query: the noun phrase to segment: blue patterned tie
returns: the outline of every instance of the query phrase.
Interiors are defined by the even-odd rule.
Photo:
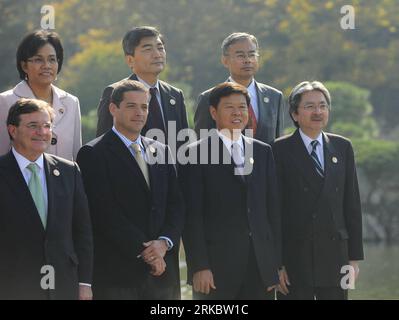
[[[312,148],[311,154],[310,154],[313,161],[314,162],[317,173],[322,177],[324,177],[324,171],[320,161],[318,157],[316,152],[316,148],[319,142],[316,140],[315,140],[311,142]]]

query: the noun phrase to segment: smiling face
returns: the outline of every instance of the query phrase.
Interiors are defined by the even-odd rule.
[[[120,102],[119,107],[113,103],[110,104],[110,111],[114,119],[114,124],[116,129],[129,139],[133,141],[137,139],[147,120],[148,112],[148,93],[143,91],[128,91],[123,93],[123,100]]]
[[[301,99],[297,111],[291,114],[294,120],[296,121],[303,132],[310,137],[313,138],[317,137],[322,130],[327,125],[329,117],[329,107],[326,99],[323,93],[317,90],[314,90],[305,92],[301,95]]]
[[[21,66],[23,70],[26,74],[28,78],[28,83],[34,86],[47,86],[51,84],[55,79],[57,75],[58,69],[58,63],[55,48],[50,44],[48,43],[43,46],[39,48],[36,54],[25,61],[21,61]]]
[[[258,55],[257,48],[255,43],[248,39],[244,39],[236,42],[229,46],[227,54],[222,56],[222,62],[225,67],[229,70],[230,74],[235,81],[247,81],[253,78],[259,68],[258,59]]]
[[[232,135],[234,129],[240,132],[245,128],[248,122],[248,108],[246,99],[243,94],[238,94],[234,93],[234,94],[220,98],[217,108],[211,106],[210,111],[212,118],[215,120],[218,130],[228,129]]]
[[[43,110],[44,111],[38,111],[26,114],[21,114],[18,126],[14,125],[8,125],[8,131],[12,138],[13,147],[22,155],[26,158],[32,161],[36,161],[39,156],[49,147],[52,136],[52,128],[51,118],[48,112]]]

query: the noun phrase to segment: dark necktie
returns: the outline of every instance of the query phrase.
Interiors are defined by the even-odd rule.
[[[150,88],[149,91],[150,89],[151,98],[149,104],[149,112],[147,122],[147,130],[155,128],[162,130],[165,134],[166,133],[160,105],[156,96],[157,90],[157,88]]]
[[[317,155],[316,150],[316,148],[319,142],[316,140],[315,140],[311,142],[312,149],[311,154],[310,154],[313,161],[314,162],[317,173],[322,177],[324,177],[324,171],[321,164],[320,160]]]

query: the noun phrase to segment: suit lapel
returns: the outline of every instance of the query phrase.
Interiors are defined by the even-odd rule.
[[[159,85],[161,98],[162,107],[165,123],[166,136],[167,136],[168,130],[168,122],[171,121],[176,121],[177,123],[177,117],[176,106],[177,104],[176,97],[172,96],[168,87],[161,81],[159,81]]]
[[[44,167],[46,178],[47,187],[48,201],[47,224],[46,232],[51,229],[53,222],[57,220],[55,216],[57,212],[54,207],[57,202],[55,198],[54,192],[55,188],[56,181],[53,179],[61,179],[60,175],[62,174],[57,167],[53,158],[47,154],[44,154]],[[54,175],[55,171],[59,173],[59,177]]]
[[[13,192],[13,194],[18,195],[16,199],[15,205],[20,206],[20,210],[15,210],[15,212],[21,214],[24,221],[29,218],[31,225],[37,225],[38,228],[44,232],[44,229],[37,210],[28,187],[12,151],[8,151],[10,152],[6,156],[6,160],[3,167],[2,174]]]
[[[327,135],[323,132],[323,141],[324,147],[323,145],[324,159],[324,183],[322,191],[320,198],[320,202],[324,198],[324,194],[325,195],[333,190],[334,182],[341,173],[339,171],[339,162],[343,160],[342,156],[337,152],[333,144]]]
[[[142,173],[140,168],[137,163],[134,157],[128,149],[116,134],[111,130],[104,136],[104,138],[110,150],[125,166],[128,170],[127,173],[134,175],[134,179],[138,180],[140,185],[148,192],[150,191],[148,186]]]

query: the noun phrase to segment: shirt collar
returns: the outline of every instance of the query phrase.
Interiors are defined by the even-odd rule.
[[[250,83],[247,88],[248,91],[251,91],[256,89],[255,84],[255,80],[253,77]],[[231,76],[228,79],[229,81],[234,83],[238,84],[240,83],[236,82]]]
[[[310,145],[311,147],[311,142],[315,140],[317,140],[318,141],[320,146],[323,147],[323,140],[321,131],[320,133],[316,139],[313,139],[309,137],[300,129],[299,128],[299,132],[304,143],[307,148],[309,148]]]
[[[159,87],[159,81],[157,80],[156,84],[153,86],[152,86],[138,76],[136,75],[138,80],[148,89],[153,88],[157,88],[158,92],[160,92]]]
[[[20,169],[22,171],[27,168],[28,165],[32,163],[36,163],[36,164],[40,169],[41,171],[44,167],[44,158],[42,153],[37,160],[33,162],[29,160],[22,155],[16,151],[14,147],[12,147],[12,151]]]
[[[219,136],[228,150],[230,151],[233,143],[238,143],[239,147],[240,145],[241,150],[244,150],[243,139],[241,134],[239,138],[239,139],[235,141],[222,134],[218,129],[217,132]]]
[[[137,139],[134,141],[131,140],[121,133],[113,126],[112,129],[114,133],[118,136],[128,149],[133,144],[138,144],[142,150],[143,148],[144,150],[143,146],[141,136],[140,134]]]

